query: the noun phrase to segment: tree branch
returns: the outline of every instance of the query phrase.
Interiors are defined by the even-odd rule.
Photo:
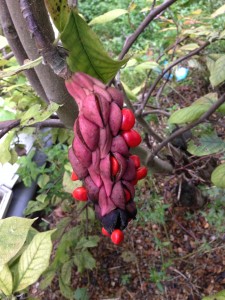
[[[6,121],[0,122],[0,139],[7,133],[14,128],[19,126],[20,124],[20,120],[11,120],[13,121],[9,120],[11,121]]]
[[[193,128],[203,122],[213,114],[225,101],[225,92],[210,108],[207,112],[202,115],[199,119],[192,123],[184,127],[179,129],[172,134],[167,138],[160,144],[156,147],[154,151],[147,157],[147,163],[149,163],[157,154],[157,153],[171,141],[178,136],[179,136],[185,132],[192,129]]]
[[[167,8],[177,1],[178,0],[168,0],[163,3],[155,8],[156,9],[151,10],[147,17],[144,20],[135,31],[132,35],[128,37],[120,54],[119,57],[120,61],[122,59],[132,46],[134,42],[138,39],[139,36],[145,29],[153,19]]]
[[[205,42],[202,46],[190,52],[186,55],[180,58],[179,58],[172,63],[157,77],[155,81],[150,88],[147,93],[140,107],[136,112],[137,115],[143,114],[142,113],[152,93],[161,79],[163,78],[166,73],[172,69],[172,68],[180,63],[185,60],[191,57],[196,54],[197,54],[205,48],[211,43],[209,42]]]

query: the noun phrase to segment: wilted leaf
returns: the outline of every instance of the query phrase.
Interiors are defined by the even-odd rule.
[[[21,66],[15,66],[5,69],[3,70],[5,71],[0,71],[0,79],[2,78],[11,76],[23,71],[29,69],[33,68],[40,64],[42,60],[42,57],[40,57],[36,59],[37,60],[27,62]]]
[[[135,254],[131,251],[123,251],[121,255],[121,256],[126,263],[133,263],[131,262],[135,263],[137,258],[136,258]]]
[[[35,282],[45,270],[48,266],[52,248],[51,235],[54,231],[49,231],[36,234],[31,242],[27,248],[23,253],[20,258],[18,265],[17,282],[14,288],[14,292],[23,290],[24,289]]]
[[[66,24],[69,17],[70,9],[67,3],[67,0],[44,0],[47,8],[56,27],[59,31],[60,32],[62,32]]]
[[[128,13],[128,11],[124,9],[115,9],[96,17],[89,22],[89,25],[100,24],[106,23],[111,21],[123,15]]]
[[[209,77],[211,83],[214,87],[224,82],[225,80],[225,54],[218,59],[216,61],[213,68],[212,67],[211,72],[210,79]]]
[[[214,18],[222,14],[225,14],[225,4],[223,5],[214,12],[211,16],[211,18]]]
[[[17,253],[22,247],[27,237],[28,232],[32,224],[35,220],[36,219],[30,219],[15,217],[11,217],[4,219],[0,220],[0,265],[3,265],[10,261]]]
[[[96,35],[82,18],[78,14],[73,11],[70,14],[69,20],[63,32],[62,31],[61,39],[65,48],[69,51],[69,55],[67,59],[67,62],[72,72],[81,71],[99,79],[105,83],[112,79],[120,68],[123,65],[127,62],[127,58],[121,61],[115,61],[109,57],[103,48],[101,43]]]
[[[0,291],[1,291],[7,296],[11,295],[12,294],[13,282],[12,275],[9,268],[7,264],[0,266]]]
[[[206,134],[202,136],[196,141],[192,140],[188,143],[188,147],[187,151],[196,156],[202,156],[220,152],[225,150],[225,142],[221,139],[215,134],[206,135]]]
[[[96,262],[92,255],[91,254],[88,250],[83,251],[78,253],[77,252],[74,258],[74,262],[76,265],[78,269],[78,272],[81,273],[86,269],[90,269],[91,270],[95,267],[96,263]]]
[[[21,125],[30,125],[34,124],[38,122],[41,122],[47,119],[55,112],[56,112],[59,107],[59,105],[53,102],[51,102],[48,106],[46,110],[46,108],[42,108],[40,104],[36,104],[30,107],[27,112],[22,115],[21,120]]]
[[[225,188],[225,163],[220,165],[213,171],[213,172],[211,176],[211,180],[213,183],[215,185],[220,188]]]

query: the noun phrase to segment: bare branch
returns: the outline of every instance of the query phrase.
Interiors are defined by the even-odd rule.
[[[184,127],[179,129],[172,134],[160,144],[156,147],[154,151],[149,155],[147,159],[147,163],[151,161],[163,147],[164,147],[171,141],[176,137],[193,128],[199,124],[203,122],[211,116],[225,101],[225,92],[210,108],[207,112],[202,115],[199,119],[192,123]]]
[[[3,129],[0,132],[0,139],[7,133],[14,128],[19,126],[20,124],[20,120],[15,120],[11,121],[8,121],[0,122],[0,129]],[[6,125],[5,126],[5,127],[2,126]]]
[[[156,9],[151,10],[147,17],[144,20],[135,31],[132,35],[128,37],[121,52],[119,56],[119,59],[122,59],[132,46],[139,36],[145,29],[153,19],[167,8],[177,1],[178,0],[168,0],[163,3],[155,8]]]
[[[139,115],[142,113],[148,101],[148,100],[152,94],[152,93],[161,79],[163,78],[166,73],[172,69],[172,68],[180,63],[185,60],[199,53],[200,52],[210,44],[211,43],[207,41],[200,47],[190,52],[186,55],[182,57],[179,58],[169,65],[156,79],[145,96],[145,97],[140,107],[137,111],[136,114]]]

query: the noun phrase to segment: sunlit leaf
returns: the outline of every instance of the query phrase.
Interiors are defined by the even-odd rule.
[[[139,71],[141,70],[145,70],[154,69],[160,66],[159,65],[159,64],[153,61],[152,62],[148,61],[149,62],[145,62],[138,64],[135,68],[135,70]]]
[[[215,185],[220,188],[225,188],[225,163],[220,165],[213,171],[213,172],[211,176],[211,180],[213,183]],[[224,295],[225,297],[225,294]]]
[[[63,187],[64,191],[70,194],[74,191],[75,188],[82,186],[82,182],[80,180],[72,181],[71,179],[71,175],[66,171],[65,170],[63,177]]]
[[[0,121],[4,121],[11,120],[15,119],[15,115],[17,115],[15,113],[7,110],[3,108],[0,108]]]
[[[214,18],[222,14],[225,14],[225,4],[223,5],[214,12],[211,16],[211,18]]]
[[[42,57],[40,57],[33,61],[29,61],[25,63],[21,66],[15,66],[7,68],[2,71],[0,71],[0,79],[2,78],[11,76],[19,73],[25,70],[33,68],[40,64],[42,60]]]
[[[214,87],[224,82],[225,80],[225,55],[223,55],[217,60],[216,61],[213,67],[210,71],[211,71],[210,80],[211,83]]]
[[[101,43],[96,35],[83,19],[75,12],[71,12],[69,20],[63,32],[62,31],[61,39],[65,48],[69,51],[69,55],[67,59],[67,62],[72,72],[80,71],[84,72],[90,75],[99,79],[105,83],[107,82],[115,76],[120,67],[126,63],[128,59],[125,59],[121,61],[115,61],[109,57],[103,48]]]
[[[96,17],[89,22],[89,25],[100,24],[106,23],[111,21],[123,15],[128,13],[128,11],[124,9],[115,9]]]
[[[3,265],[10,261],[17,253],[22,247],[27,237],[28,232],[32,224],[35,220],[36,219],[30,219],[15,217],[11,217],[4,219],[0,220],[0,265]]]
[[[0,291],[2,291],[6,296],[10,296],[12,294],[13,282],[12,275],[9,268],[7,264],[3,264],[5,265],[0,266]]]
[[[54,231],[49,231],[36,234],[31,242],[27,248],[23,253],[20,258],[18,266],[17,278],[17,282],[14,288],[14,292],[23,290],[24,289],[35,282],[45,270],[48,266],[52,248],[51,235]]]

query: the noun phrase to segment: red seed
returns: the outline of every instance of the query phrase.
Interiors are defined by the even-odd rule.
[[[111,235],[111,239],[114,244],[118,245],[123,242],[124,238],[124,235],[122,231],[118,229],[115,229],[112,233]]]
[[[112,236],[108,233],[108,232],[103,226],[102,229],[102,234],[108,237]]]
[[[126,108],[123,108],[122,111],[122,119],[121,130],[122,130],[126,131],[131,129],[134,126],[135,122],[135,117],[133,113],[130,109]]]
[[[120,167],[118,162],[116,158],[114,156],[110,156],[111,166],[111,172],[112,176],[116,176],[118,172]]]
[[[134,147],[138,146],[141,142],[141,140],[142,140],[140,135],[136,130],[132,129],[128,131],[123,131],[121,134],[125,140],[128,146],[130,147]]]
[[[131,195],[129,191],[126,189],[124,189],[125,197],[127,203],[131,198]]]
[[[138,180],[136,177],[135,179],[131,181],[131,184],[134,186],[137,184]]]
[[[132,155],[131,154],[130,159],[132,159],[134,163],[136,168],[139,168],[140,166],[140,159],[138,155]]]
[[[78,180],[79,179],[75,172],[73,171],[71,175],[71,180],[74,181]]]
[[[148,171],[146,167],[143,166],[137,169],[137,174],[136,172],[137,176],[136,174],[137,177],[137,180],[140,180],[147,176]]]
[[[79,187],[75,189],[72,194],[73,198],[80,201],[87,201],[88,199],[87,191],[86,188],[82,187]]]

